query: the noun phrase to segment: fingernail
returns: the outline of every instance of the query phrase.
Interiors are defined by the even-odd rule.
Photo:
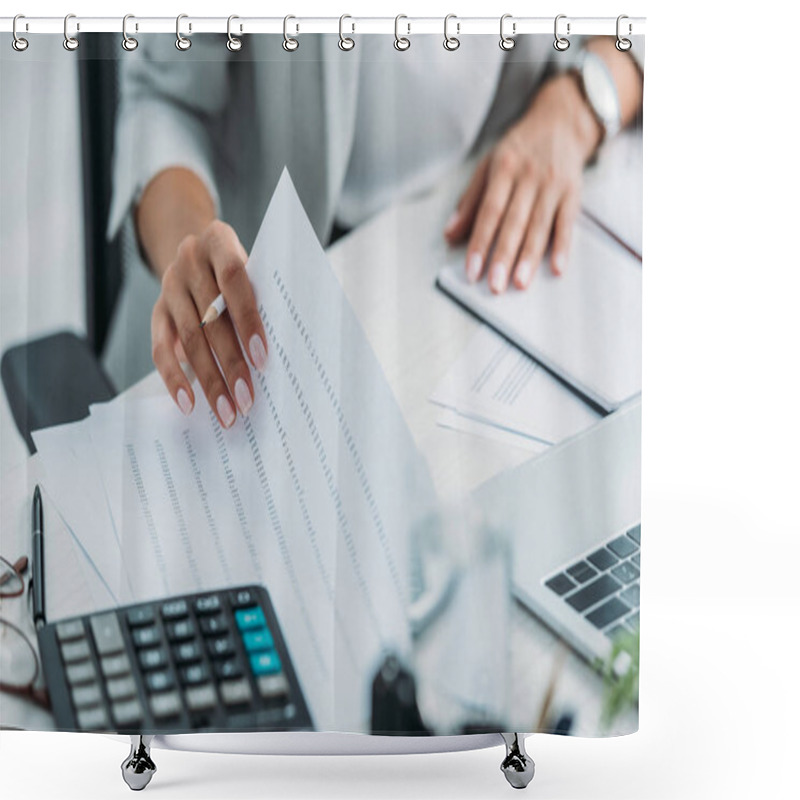
[[[192,410],[192,403],[188,393],[182,388],[177,391],[177,402],[180,409],[185,416],[188,416]]]
[[[473,283],[479,279],[482,268],[482,258],[480,254],[474,253],[469,258],[467,266],[467,277],[469,282]]]
[[[502,263],[496,263],[493,268],[490,279],[490,288],[495,293],[501,293],[506,289],[507,273],[505,267]]]
[[[526,288],[531,279],[532,271],[532,262],[526,259],[519,263],[515,272],[515,282],[518,288]]]
[[[452,213],[447,222],[444,230],[446,234],[450,234],[457,224],[459,220],[460,216],[458,209]]]
[[[555,253],[552,259],[552,266],[554,267],[554,271],[558,274],[563,274],[566,264],[566,258],[563,252]]]
[[[237,404],[241,412],[246,415],[253,405],[253,400],[248,386],[242,377],[235,382],[234,390]]]
[[[225,395],[220,395],[216,405],[218,414],[225,428],[229,428],[233,424],[235,417],[235,413],[230,402]]]
[[[258,334],[254,334],[251,338],[249,345],[252,360],[257,369],[262,373],[266,367],[267,354],[262,339]]]

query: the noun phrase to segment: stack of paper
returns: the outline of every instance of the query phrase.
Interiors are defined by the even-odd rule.
[[[432,482],[394,398],[314,234],[287,173],[283,173],[247,263],[267,335],[270,356],[264,374],[254,373],[255,401],[251,412],[224,431],[196,385],[196,406],[190,417],[184,417],[163,389],[152,398],[134,390],[92,410],[84,421],[38,432],[34,437],[46,471],[44,487],[68,524],[113,604],[253,582],[267,585],[317,728],[369,731],[369,682],[387,650],[409,655],[407,532],[434,503]]]
[[[535,452],[541,452],[549,446],[588,427],[601,417],[544,368],[485,324],[475,334],[461,356],[443,378],[429,398],[444,409],[438,421],[441,425],[487,437]]]

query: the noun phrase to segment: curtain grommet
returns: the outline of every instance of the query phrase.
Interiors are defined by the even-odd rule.
[[[512,35],[508,36],[505,34],[504,27],[506,19],[512,19],[512,14],[503,14],[500,20],[500,36],[499,47],[506,52],[510,51],[516,46],[516,41],[514,37],[516,34],[516,23],[512,21]]]
[[[458,37],[460,33],[460,24],[455,14],[447,14],[444,20],[444,38],[443,45],[446,50],[453,52],[457,50],[460,46],[460,41]],[[456,36],[449,36],[449,21],[452,19],[456,19]]]
[[[626,52],[630,50],[632,46],[631,40],[622,36],[621,33],[621,24],[623,20],[628,20],[630,19],[625,15],[621,15],[617,17],[616,28],[616,39],[615,46],[618,51],[622,52]],[[630,36],[632,32],[632,24],[628,21],[628,36]]]
[[[131,52],[137,49],[139,43],[137,39],[128,35],[127,30],[127,23],[129,19],[133,19],[135,15],[127,14],[123,17],[122,26],[122,36],[123,36],[121,44],[122,48],[128,52]],[[138,24],[136,28],[138,31]]]
[[[63,46],[66,50],[71,52],[76,50],[79,46],[79,42],[77,38],[69,35],[68,28],[69,20],[76,18],[76,15],[70,13],[65,16],[64,21],[64,37]],[[76,29],[79,30],[79,23]]]
[[[557,51],[562,52],[566,51],[570,45],[569,39],[559,34],[559,21],[562,19],[567,19],[567,15],[560,14],[555,17],[554,24],[554,47]],[[571,25],[569,21],[567,21],[566,28],[566,33],[569,37],[571,30]]]
[[[12,47],[17,52],[23,52],[28,48],[29,44],[28,40],[19,36],[17,29],[18,21],[21,19],[25,19],[25,15],[19,14],[14,16],[12,26]]]
[[[232,35],[231,26],[232,21],[240,18],[236,15],[229,15],[227,23],[227,38],[226,47],[231,52],[238,52],[242,49],[243,41],[239,38]]]
[[[410,34],[410,23],[406,22],[407,30],[406,36],[400,36],[399,31],[399,23],[401,19],[408,19],[405,14],[396,15],[394,33],[395,35],[394,46],[396,50],[403,52],[409,49],[411,45],[410,39],[408,37]]]
[[[182,19],[188,18],[188,14],[179,14],[176,19],[176,38],[175,45],[178,50],[184,52],[190,48],[192,43],[190,39],[182,35],[180,29],[180,24]],[[191,23],[189,29],[191,33]]]
[[[292,15],[288,15],[284,18],[283,29],[283,38],[282,47],[287,52],[295,52],[299,47],[299,39],[289,36],[288,31],[288,26],[289,20],[293,20],[297,18]],[[299,32],[299,26],[296,24],[296,32]]]

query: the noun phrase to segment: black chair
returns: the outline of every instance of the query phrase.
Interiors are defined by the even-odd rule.
[[[78,58],[85,258],[86,338],[64,331],[12,347],[3,353],[0,368],[3,386],[17,427],[31,453],[36,452],[30,431],[53,425],[78,420],[88,415],[89,404],[109,400],[116,395],[116,388],[101,366],[99,359],[108,335],[115,306],[119,296],[123,278],[121,234],[109,242],[105,236],[111,193],[111,168],[118,89],[117,62],[120,38],[112,33],[82,37],[81,46],[75,54]]]

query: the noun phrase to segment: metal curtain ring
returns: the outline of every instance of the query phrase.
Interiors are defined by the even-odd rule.
[[[22,52],[26,50],[29,45],[28,40],[19,36],[17,32],[17,28],[18,20],[25,19],[24,15],[18,14],[13,18],[12,29],[12,46],[15,51]]]
[[[288,36],[288,24],[289,20],[297,19],[293,15],[288,15],[284,18],[283,33],[284,40],[282,44],[284,50],[288,52],[293,52],[297,50],[299,46],[299,39]],[[296,31],[299,31],[299,26],[296,24]]]
[[[353,49],[355,45],[354,39],[350,37],[345,37],[343,31],[343,24],[345,19],[353,19],[349,14],[343,14],[339,20],[339,39],[338,46],[343,51],[349,51]],[[351,23],[352,32],[355,32],[355,24]]]
[[[79,45],[78,39],[69,35],[68,30],[68,24],[70,19],[76,18],[76,14],[67,14],[64,19],[64,38],[63,47],[69,51],[73,51],[77,49]],[[79,25],[77,29],[79,30]]]
[[[231,28],[231,24],[234,19],[239,19],[238,15],[232,15],[228,17],[227,26],[227,35],[228,39],[226,43],[227,49],[231,52],[238,52],[242,47],[242,41],[240,38],[232,36]],[[240,31],[241,33],[241,26]]]
[[[631,49],[632,43],[630,39],[621,36],[621,24],[622,20],[629,20],[629,18],[625,15],[621,15],[617,18],[616,31],[617,40],[615,44],[617,50],[621,52],[626,52]],[[628,35],[631,35],[632,31],[632,24],[628,21]]]
[[[190,39],[182,35],[180,31],[180,24],[182,19],[188,18],[188,14],[179,14],[176,19],[176,40],[175,45],[178,50],[185,51],[189,49],[192,43]],[[191,33],[191,23],[189,29]]]
[[[127,34],[127,21],[134,18],[134,15],[130,14],[126,14],[123,18],[122,27],[122,32],[123,38],[121,44],[124,50],[130,52],[135,50],[138,46],[138,39],[131,37]],[[138,30],[138,23],[135,28]]]
[[[569,39],[559,35],[558,27],[560,19],[567,19],[566,15],[560,14],[555,17],[554,26],[554,34],[555,38],[554,43],[554,48],[560,52],[566,51],[570,45]],[[571,27],[570,22],[567,22],[567,37],[570,33],[570,29]]]
[[[404,51],[408,50],[411,44],[410,39],[406,37],[401,37],[399,34],[399,22],[402,18],[408,20],[406,15],[402,14],[395,17],[395,31],[394,29],[395,36],[394,47],[399,51]],[[407,35],[410,35],[410,23],[406,22],[407,30]]]
[[[444,38],[443,45],[445,49],[451,52],[457,50],[460,46],[460,41],[457,37],[460,32],[460,22],[457,21],[456,26],[456,36],[450,36],[448,32],[449,20],[452,19],[457,19],[456,14],[449,14],[445,17],[444,24]]]
[[[512,36],[506,36],[504,32],[504,24],[506,19],[512,18],[512,14],[503,14],[500,20],[500,38],[499,45],[502,50],[509,51],[515,47],[516,42],[513,37],[516,33],[516,23],[512,21]]]

